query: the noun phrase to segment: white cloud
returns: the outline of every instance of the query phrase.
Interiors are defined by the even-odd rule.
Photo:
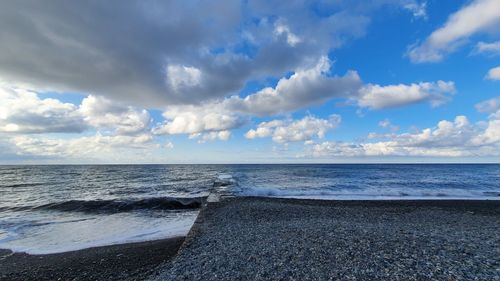
[[[184,89],[189,89],[194,87],[200,85],[201,81],[202,74],[200,69],[193,67],[178,65],[168,65],[167,70],[167,79],[171,86],[175,91],[180,91]]]
[[[409,11],[413,14],[414,18],[420,18],[427,19],[427,3],[426,1],[419,3],[416,1],[411,1],[407,3],[405,3],[403,4],[403,8]]]
[[[183,2],[150,3],[134,2],[118,6],[104,2],[86,3],[73,3],[66,5],[44,4],[32,0],[20,5],[15,1],[3,4],[4,17],[0,17],[1,32],[0,37],[0,76],[9,81],[34,85],[37,90],[44,89],[61,92],[67,91],[100,96],[141,107],[154,108],[183,104],[198,104],[224,98],[241,90],[247,82],[281,75],[291,70],[297,70],[293,78],[283,80],[281,85],[275,89],[268,89],[244,102],[235,101],[243,111],[262,115],[277,114],[268,106],[263,107],[258,104],[267,99],[279,101],[281,113],[301,107],[318,104],[331,97],[346,97],[361,85],[357,73],[349,71],[344,77],[332,77],[328,74],[316,75],[310,65],[332,50],[341,46],[347,41],[364,35],[372,13],[389,4],[401,7],[405,5],[417,15],[421,15],[423,4],[419,1],[378,1],[361,5],[347,2],[316,3],[330,13],[320,17],[310,11],[312,4],[306,1],[284,2],[257,1],[245,2],[221,0],[198,4],[194,11],[190,5]],[[288,93],[273,98],[273,92],[288,91],[296,103],[287,103]],[[318,67],[329,66],[330,62],[323,58]],[[242,51],[240,46],[250,46],[251,52]],[[303,90],[291,91],[293,86],[304,86]],[[311,103],[300,106],[301,101]],[[29,48],[34,44],[40,48]]]
[[[241,90],[247,82],[267,77],[281,75],[292,69],[303,67],[313,60],[350,40],[364,35],[373,13],[387,4],[400,5],[400,1],[376,1],[387,3],[353,4],[344,1],[328,3],[319,2],[314,5],[307,1],[284,2],[219,0],[207,2],[190,3],[185,1],[147,2],[139,1],[119,4],[104,2],[71,2],[64,5],[29,0],[23,3],[15,1],[1,3],[0,24],[2,30],[0,37],[0,78],[16,83],[29,83],[37,90],[44,89],[60,92],[71,92],[96,95],[142,107],[155,108],[183,104],[193,104],[226,97]],[[320,17],[311,8],[317,6],[330,12]],[[250,52],[243,51],[240,46],[249,46]]]
[[[437,106],[447,102],[455,91],[454,83],[450,81],[424,82],[407,85],[403,84],[382,86],[375,84],[369,84],[362,86],[362,81],[356,72],[350,71],[342,77],[328,75],[332,62],[326,57],[322,57],[312,68],[298,70],[288,78],[281,78],[275,87],[268,87],[242,98],[234,96],[223,101],[224,107],[230,110],[261,116],[266,116],[289,112],[313,105],[318,105],[334,98],[346,98],[356,103],[361,107],[366,107],[378,109],[403,106],[428,101],[433,106]]]
[[[91,95],[83,99],[79,109],[83,116],[85,121],[92,126],[98,128],[107,128],[113,131],[117,134],[137,134],[145,131],[148,129],[151,119],[147,110],[138,110],[129,106],[124,106],[103,97],[93,96]]]
[[[408,133],[385,135],[391,139],[385,141],[359,143],[351,142],[334,142],[328,141],[311,146],[311,154],[317,157],[352,156],[445,156],[449,157],[464,156],[500,156],[500,114],[497,115],[491,115],[488,121],[471,124],[465,116],[457,116],[453,122],[445,120],[440,121],[435,128],[427,128],[415,133]]]
[[[274,142],[285,144],[291,142],[303,141],[306,142],[311,140],[314,138],[323,138],[327,131],[338,126],[341,121],[341,117],[338,115],[331,115],[329,119],[322,119],[311,116],[307,116],[299,120],[291,121],[293,120],[275,120],[267,122],[263,122],[258,125],[256,129],[252,129],[245,134],[245,137],[249,139],[271,137]]]
[[[218,140],[225,141],[229,140],[230,136],[231,136],[231,132],[227,130],[223,130],[225,131],[212,131],[204,133],[199,133],[190,135],[189,138],[196,139],[198,139],[198,143],[204,143],[208,141],[214,141]]]
[[[218,137],[218,132],[227,131],[240,127],[244,122],[252,116],[268,116],[290,112],[312,105],[318,105],[334,98],[346,98],[355,102],[360,106],[378,109],[383,108],[401,106],[425,101],[429,101],[434,107],[449,100],[449,94],[455,91],[453,82],[438,81],[407,85],[395,85],[383,86],[369,84],[363,87],[361,80],[356,72],[350,72],[343,77],[333,76],[329,74],[331,63],[327,57],[322,57],[315,65],[309,68],[296,70],[290,77],[281,78],[275,87],[268,87],[242,98],[238,96],[234,96],[221,100],[216,100],[199,105],[171,106],[166,109],[163,114],[167,121],[153,129],[155,134],[189,134],[191,138],[198,137],[200,141],[217,139],[226,141],[227,137]],[[263,131],[263,127],[256,129]]]
[[[423,82],[416,84],[406,85],[404,84],[384,86],[369,84],[363,87],[360,91],[360,96],[356,98],[358,105],[362,107],[368,107],[376,109],[395,107],[426,101],[430,102],[432,106],[437,106],[449,100],[449,94],[453,94],[455,91],[455,87],[453,82],[436,81],[438,82]]]
[[[43,156],[63,158],[100,158],[132,149],[148,149],[157,148],[156,144],[152,143],[152,135],[146,134],[131,136],[107,136],[98,134],[94,136],[90,136],[66,139],[56,138],[50,138],[42,136],[38,137],[20,136],[16,136],[8,140],[15,146],[18,155],[28,155]]]
[[[500,22],[500,1],[496,0],[475,0],[451,15],[443,26],[436,30],[423,42],[410,48],[408,54],[412,62],[416,63],[431,62],[437,62],[442,60],[444,56],[454,51],[466,42],[469,37],[477,33],[492,30],[497,27]]]
[[[173,149],[174,148],[174,144],[172,142],[168,142],[164,144],[164,147],[168,149]]]
[[[486,76],[486,79],[493,80],[500,80],[500,66],[493,68],[489,70]]]
[[[495,42],[488,43],[484,42],[478,42],[476,45],[474,52],[475,53],[485,54],[494,55],[500,54],[500,41],[497,41]]]
[[[496,151],[490,153],[499,155],[500,147],[500,110],[497,110],[497,112],[491,115],[489,120],[486,124],[486,128],[475,137],[472,139],[472,143],[477,146],[489,145],[495,147],[496,147]]]
[[[384,119],[378,123],[379,126],[385,129],[389,129],[390,131],[395,132],[399,130],[399,127],[395,125],[392,124],[389,119]]]
[[[245,122],[245,118],[233,112],[227,110],[222,103],[209,103],[202,106],[173,106],[164,111],[163,115],[166,121],[153,129],[153,132],[158,135],[167,134],[173,135],[176,134],[188,134],[193,138],[202,137],[199,139],[203,142],[209,140],[228,140],[230,135],[229,130],[239,127]]]
[[[85,130],[87,126],[78,110],[76,106],[70,103],[64,103],[56,99],[50,98],[40,99],[37,93],[24,89],[0,84],[0,132],[19,133],[79,133]]]
[[[355,95],[361,84],[361,80],[356,72],[351,71],[342,77],[335,76],[331,77],[326,74],[329,70],[331,66],[330,60],[326,57],[322,57],[315,66],[310,68],[297,70],[291,77],[280,79],[274,88],[268,87],[261,90],[244,98],[232,97],[226,101],[228,107],[234,110],[262,116],[271,115],[292,111],[312,105],[317,105],[322,103],[329,99],[336,97],[349,97]]]
[[[475,108],[480,112],[489,113],[493,113],[500,109],[500,97],[496,97],[479,103],[475,105]]]
[[[282,120],[271,120],[273,121],[264,122],[260,123],[256,129],[253,129],[249,131],[244,136],[248,139],[263,138],[272,136],[274,131],[274,128],[281,126],[283,126],[285,122]]]
[[[104,128],[108,129],[115,134],[138,134],[147,131],[150,123],[150,114],[145,110],[138,110],[129,106],[124,106],[105,98],[91,95],[83,99],[81,104],[77,106],[71,103],[65,103],[53,98],[40,98],[38,93],[22,88],[5,85],[0,86],[0,132],[4,132],[20,134],[33,133],[80,133],[93,127],[99,129]]]
[[[275,35],[279,36],[283,35],[286,36],[286,40],[289,45],[293,47],[302,41],[298,36],[291,32],[288,26],[282,23],[278,22],[276,22],[274,31]]]

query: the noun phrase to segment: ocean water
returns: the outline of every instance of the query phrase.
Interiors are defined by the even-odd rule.
[[[500,200],[500,165],[492,164],[447,164],[403,165],[397,164],[339,165],[138,165],[62,166],[0,166],[0,248],[35,254],[54,253],[128,242],[134,242],[186,235],[196,218],[202,200],[212,191],[231,196],[262,196],[345,200],[436,199],[473,199]]]

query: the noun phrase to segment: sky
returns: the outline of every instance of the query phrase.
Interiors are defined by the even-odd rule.
[[[500,0],[471,0],[277,1],[267,0],[237,1],[232,0],[200,1],[45,1],[0,1],[0,164],[273,163],[369,163],[500,162]]]

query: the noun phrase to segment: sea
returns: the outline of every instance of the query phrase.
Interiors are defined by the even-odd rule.
[[[186,235],[196,218],[204,198],[213,192],[228,196],[252,196],[321,199],[326,200],[438,200],[455,199],[478,200],[500,200],[500,164],[295,164],[275,165],[44,165],[0,166],[0,248],[32,254],[49,254],[77,250],[92,247],[152,240]]]

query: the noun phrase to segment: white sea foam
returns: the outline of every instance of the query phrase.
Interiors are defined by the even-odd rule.
[[[0,167],[0,202],[0,247],[33,254],[55,253],[105,245],[144,241],[186,235],[195,220],[197,212],[193,209],[186,209],[169,199],[180,197],[182,202],[196,201],[194,197],[206,196],[215,189],[217,195],[250,196],[336,200],[464,199],[500,200],[500,165],[247,165],[225,166],[138,166],[32,166]]]
[[[221,180],[229,180],[233,178],[234,177],[230,174],[226,174],[222,173],[218,175],[218,179]]]
[[[495,193],[490,193],[482,191],[478,191],[451,189],[417,189],[411,190],[408,188],[394,189],[384,189],[376,188],[335,190],[321,189],[293,189],[271,188],[263,188],[248,187],[242,188],[238,195],[243,196],[269,197],[282,198],[312,199],[333,200],[446,200],[455,199],[472,200],[476,199],[487,200],[500,200],[500,196]]]
[[[231,174],[221,173],[222,174],[218,174],[216,179],[214,181],[213,186],[217,188],[219,191],[223,191],[227,190],[230,186],[233,186],[236,182],[236,181]]]
[[[38,224],[29,223],[21,227],[17,227],[0,236],[0,248],[9,249],[15,252],[24,252],[30,254],[45,254],[65,252],[100,246],[146,241],[187,235],[197,216],[197,211],[183,212],[182,215],[168,216],[159,215],[146,217],[142,214],[135,215],[130,213],[90,217],[86,220],[72,221],[70,219],[60,220],[56,223],[48,221]]]

